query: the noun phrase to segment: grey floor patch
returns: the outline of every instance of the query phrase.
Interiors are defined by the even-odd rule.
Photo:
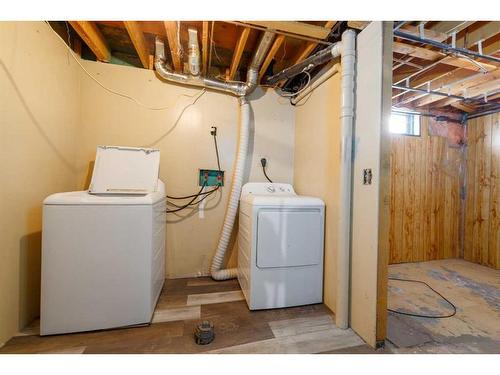
[[[388,313],[388,322],[387,339],[399,348],[405,348],[409,347],[422,345],[433,341],[431,336],[425,333],[423,333],[421,328],[417,330],[410,325],[405,322],[405,319],[400,317],[392,313]]]

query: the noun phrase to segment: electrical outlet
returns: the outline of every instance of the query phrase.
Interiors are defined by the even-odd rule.
[[[199,172],[199,186],[203,186],[205,182],[205,186],[224,186],[224,171],[204,169],[200,169]]]

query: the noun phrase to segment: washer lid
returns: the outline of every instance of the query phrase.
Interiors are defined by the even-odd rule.
[[[97,149],[92,178],[89,190],[90,194],[147,194],[156,191],[159,171],[160,153],[157,149],[140,148],[113,146],[98,146]]]
[[[109,194],[101,195],[93,195],[86,191],[74,191],[72,192],[67,192],[52,194],[45,199],[43,203],[45,205],[79,206],[86,205],[151,205],[156,203],[165,198],[165,193],[160,191],[142,195],[113,195]]]

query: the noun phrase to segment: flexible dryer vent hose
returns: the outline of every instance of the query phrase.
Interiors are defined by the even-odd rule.
[[[214,280],[225,280],[237,277],[237,268],[226,269],[222,269],[222,267],[233,229],[236,216],[238,209],[239,201],[243,182],[244,172],[247,155],[249,139],[250,115],[250,106],[245,97],[238,98],[240,106],[240,123],[238,147],[234,166],[232,182],[229,199],[227,207],[222,230],[216,251],[212,261],[211,270],[211,275]]]

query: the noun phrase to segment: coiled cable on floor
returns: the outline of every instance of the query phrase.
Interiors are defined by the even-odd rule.
[[[406,279],[390,277],[389,276],[388,280],[393,280],[397,281],[410,282],[418,283],[422,284],[426,286],[445,301],[450,305],[453,310],[452,314],[444,315],[430,315],[411,313],[406,312],[387,308],[388,311],[394,313],[408,316],[426,318],[441,319],[453,317],[456,314],[457,310],[455,305],[440,293],[431,287],[431,286],[424,282],[419,280]]]

